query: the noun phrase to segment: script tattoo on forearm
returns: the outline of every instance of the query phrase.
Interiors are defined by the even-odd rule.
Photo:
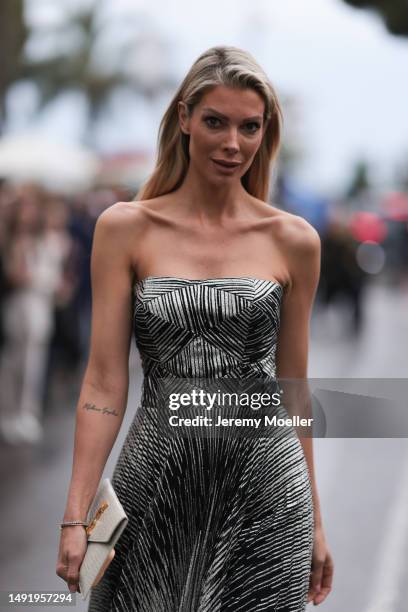
[[[103,414],[110,414],[114,416],[119,416],[119,413],[113,409],[107,408],[109,407],[99,408],[94,405],[96,404],[92,404],[87,402],[83,404],[83,408],[86,410],[93,410],[99,412]]]

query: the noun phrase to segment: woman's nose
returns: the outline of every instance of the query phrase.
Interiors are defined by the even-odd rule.
[[[229,151],[231,152],[235,152],[239,151],[239,148],[238,133],[236,128],[232,128],[228,130],[224,144],[224,149]]]

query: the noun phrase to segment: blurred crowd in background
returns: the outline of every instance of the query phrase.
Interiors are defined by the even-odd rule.
[[[41,440],[44,415],[50,402],[50,390],[55,382],[69,395],[68,389],[77,389],[88,354],[91,328],[91,291],[90,260],[95,221],[103,210],[117,201],[131,199],[126,188],[97,188],[70,196],[48,191],[36,183],[11,184],[4,180],[0,187],[0,429],[2,442],[8,444],[35,443]],[[327,307],[334,302],[345,301],[351,314],[343,333],[356,335],[360,332],[364,319],[363,298],[366,282],[375,278],[397,287],[408,286],[408,203],[403,210],[404,194],[393,195],[388,201],[388,214],[380,215],[365,211],[345,209],[344,205],[308,201],[303,213],[313,221],[321,236],[322,250],[321,277],[316,299],[320,307]],[[276,198],[280,207],[299,214],[301,201],[285,185],[285,180],[281,177],[277,184]]]
[[[41,439],[43,415],[51,382],[57,375],[66,385],[75,384],[88,353],[90,333],[91,308],[90,256],[95,222],[101,211],[124,195],[119,189],[92,191],[71,197],[49,192],[34,182],[11,186],[4,181],[0,188],[0,375],[1,401],[0,423],[3,440],[13,443],[20,440],[35,441]]]
[[[62,387],[61,401],[74,402],[89,348],[91,313],[90,259],[94,227],[98,215],[115,201],[131,201],[153,164],[158,122],[187,65],[195,59],[195,19],[191,19],[190,29],[178,28],[177,34],[193,34],[178,45],[171,28],[149,4],[95,0],[56,3],[49,0],[3,0],[0,7],[0,166],[0,442],[10,444],[41,441],[44,415],[53,405],[52,387]],[[219,41],[212,40],[221,27],[223,44],[240,44],[251,52],[272,76],[284,84],[278,87],[286,121],[283,144],[273,177],[270,201],[276,206],[305,218],[319,231],[322,244],[321,276],[316,303],[322,310],[342,302],[348,314],[343,332],[357,339],[364,326],[364,295],[369,282],[383,283],[398,291],[408,287],[408,166],[401,150],[400,164],[393,176],[379,182],[363,144],[371,150],[371,140],[377,136],[396,148],[401,129],[398,102],[402,96],[379,85],[378,69],[384,78],[394,75],[375,63],[381,59],[362,56],[366,73],[354,75],[354,60],[344,55],[344,37],[339,28],[359,23],[368,40],[399,54],[397,47],[387,47],[383,31],[363,29],[371,17],[333,0],[312,10],[299,1],[297,8],[315,29],[314,46],[298,37],[309,29],[298,30],[289,6],[270,3],[239,3],[243,29],[238,34],[228,30],[233,21],[213,18],[199,51]],[[341,188],[321,190],[302,183],[297,172],[302,163],[313,170],[312,175],[322,178],[325,158],[330,156],[332,167],[345,166],[341,146],[352,146],[361,145],[347,168],[339,170]],[[397,0],[385,4],[346,0],[348,5],[375,7],[388,29],[389,35],[408,35],[408,10]],[[301,127],[308,114],[315,119],[309,137],[312,151],[324,150],[320,158],[306,152]],[[374,112],[376,125],[358,141],[353,138],[368,112]],[[355,88],[365,76],[369,87],[373,61],[375,69],[375,97]],[[376,169],[391,170],[385,143],[374,150],[384,154]],[[331,63],[338,61],[336,45],[340,45],[343,62],[333,72]],[[316,96],[307,109],[308,83]],[[323,130],[318,118],[330,117],[330,127]],[[364,47],[350,28],[350,43]],[[291,61],[292,53],[301,53],[302,63]],[[397,75],[396,86],[403,88],[406,81]],[[297,115],[306,95],[303,119]],[[340,94],[329,97],[336,85]],[[217,2],[217,11],[229,11]],[[277,62],[273,44],[279,49]]]

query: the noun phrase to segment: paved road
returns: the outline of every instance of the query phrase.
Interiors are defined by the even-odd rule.
[[[408,598],[407,561],[408,547],[408,439],[316,439],[314,443],[316,469],[326,534],[335,560],[336,570],[334,589],[329,599],[319,608],[328,612],[406,612]],[[45,441],[38,447],[0,448],[1,506],[0,590],[10,589],[55,590],[64,588],[64,583],[55,575],[55,568],[59,534],[57,526],[64,509],[71,468],[76,390],[72,389],[70,399],[54,403],[53,413],[47,415]],[[345,331],[344,313],[334,309],[327,313],[316,312],[312,322],[309,368],[309,377],[407,377],[408,360],[405,348],[408,340],[408,293],[403,294],[380,287],[372,287],[367,302],[367,318],[361,337],[350,338]],[[130,388],[128,409],[119,435],[105,470],[109,477],[138,402],[140,387],[140,363],[135,350],[131,354],[133,377]],[[78,595],[77,611],[87,610]]]
[[[320,607],[330,612],[403,612],[408,610],[408,439],[319,439],[314,440],[316,469],[326,534],[336,564],[334,589],[329,599]],[[332,309],[313,318],[309,363],[309,377],[324,378],[408,378],[408,357],[406,349],[408,337],[408,292],[401,293],[379,286],[370,288],[366,303],[366,320],[360,337],[347,335],[344,312]]]

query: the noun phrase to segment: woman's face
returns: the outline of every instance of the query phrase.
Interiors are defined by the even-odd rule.
[[[181,129],[190,136],[190,164],[194,165],[196,171],[203,175],[211,182],[237,181],[247,172],[261,144],[265,127],[263,119],[264,109],[264,102],[261,96],[254,90],[250,88],[244,89],[233,88],[219,85],[204,94],[200,102],[194,107],[192,115],[188,118],[185,103],[179,102],[179,117]],[[230,162],[229,167],[221,163]]]
[[[35,198],[29,199],[31,198],[26,199],[22,198],[20,205],[16,214],[17,215],[16,222],[18,231],[29,232],[36,231],[39,225],[41,218],[41,210],[39,204]]]

